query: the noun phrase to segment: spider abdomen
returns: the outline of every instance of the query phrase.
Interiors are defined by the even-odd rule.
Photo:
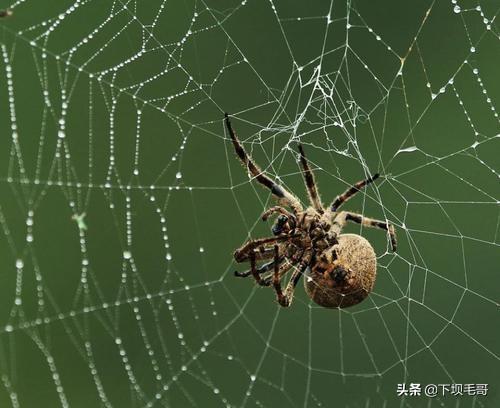
[[[307,293],[314,302],[321,306],[329,308],[345,308],[359,303],[367,297],[374,286],[376,275],[376,255],[370,243],[364,238],[355,234],[340,234],[338,238],[338,244],[318,259],[307,272],[304,281],[304,286]]]

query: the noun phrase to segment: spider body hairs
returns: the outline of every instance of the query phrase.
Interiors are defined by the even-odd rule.
[[[304,286],[307,294],[318,305],[328,308],[342,308],[358,304],[368,296],[374,286],[376,275],[376,255],[370,243],[364,238],[355,234],[341,234],[342,229],[348,221],[385,230],[390,238],[393,251],[396,251],[397,242],[393,225],[386,222],[365,217],[359,214],[347,211],[338,211],[341,206],[364,187],[379,178],[378,174],[356,183],[336,198],[328,208],[324,207],[318,193],[313,173],[309,167],[303,147],[299,144],[300,160],[311,206],[305,209],[297,198],[265,174],[245,151],[234,131],[228,114],[225,113],[225,124],[237,155],[252,177],[272,192],[278,200],[278,206],[271,207],[261,215],[264,222],[272,216],[277,216],[271,231],[274,236],[247,241],[234,252],[234,258],[237,263],[250,262],[250,269],[244,272],[234,272],[237,277],[253,277],[259,286],[272,286],[275,290],[278,303],[285,308],[292,304],[295,287],[304,274]],[[285,288],[280,283],[290,270],[294,270]]]

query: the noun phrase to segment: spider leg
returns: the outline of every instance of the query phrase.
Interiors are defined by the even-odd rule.
[[[279,264],[275,261],[274,267],[274,273],[272,276],[272,281],[274,289],[275,290],[278,302],[281,306],[285,307],[289,306],[289,301],[288,303],[287,298],[282,291],[281,282],[282,275],[292,267],[292,264],[287,264],[286,269],[281,270]],[[275,260],[279,257],[279,249],[277,245],[274,248],[275,256]]]
[[[338,208],[363,188],[374,181],[380,176],[377,172],[375,175],[364,180],[358,182],[348,189],[342,194],[336,197],[336,199],[332,202],[331,207],[331,211],[337,211]]]
[[[317,190],[316,184],[313,172],[311,170],[308,164],[302,144],[298,144],[298,149],[300,153],[300,158],[301,164],[303,168],[303,174],[305,182],[307,188],[310,201],[313,206],[321,215],[324,211],[319,194]]]
[[[275,262],[273,259],[273,261],[265,263],[257,268],[256,271],[258,274],[262,274],[267,272],[273,269],[274,267]],[[244,272],[240,272],[236,271],[234,272],[235,276],[240,277],[247,277],[251,275],[252,273],[251,269],[248,270]],[[272,250],[273,258],[274,256],[274,250]],[[281,262],[283,258],[280,258],[279,262]],[[258,259],[257,256],[256,259]]]
[[[290,265],[284,272],[278,271],[276,265],[273,277],[273,286],[276,292],[277,296],[278,303],[283,307],[289,307],[293,300],[294,291],[298,283],[304,272],[309,265],[311,259],[312,253],[308,252],[303,258],[299,265],[299,267],[295,269],[286,287],[284,292],[283,292],[280,281],[285,272],[290,269],[293,265]]]
[[[285,261],[285,262],[280,265],[279,264],[279,269],[278,273],[280,277],[280,279],[292,268],[293,264],[289,261]],[[266,282],[267,286],[271,284],[273,282],[274,276],[274,270],[272,273],[262,279]],[[273,262],[273,270],[275,266]]]
[[[273,237],[263,238],[255,240],[251,240],[246,243],[241,247],[235,251],[234,255],[234,259],[239,263],[243,262],[250,258],[250,256],[254,251],[257,247],[262,247],[261,252],[265,252],[269,250],[263,246],[266,244],[270,244],[289,240],[300,236],[300,234],[289,234],[287,235],[282,235]]]
[[[264,246],[260,246],[262,247],[257,247],[254,252],[255,254],[255,259],[258,260],[265,260],[272,259],[274,256],[274,252],[273,248],[267,248]],[[246,254],[240,256],[242,256],[241,261],[238,261],[238,263],[244,262],[249,260],[250,251]]]
[[[290,306],[292,302],[295,288],[303,274],[305,268],[303,269],[296,269],[293,273],[287,286],[285,290],[286,304],[286,306]]]
[[[264,173],[246,152],[241,144],[232,127],[228,114],[226,112],[225,117],[225,123],[236,152],[241,161],[253,177],[255,177],[257,181],[266,187],[283,203],[291,207],[295,213],[302,211],[302,206],[296,197],[295,197],[284,188],[275,182]]]
[[[250,263],[251,267],[250,271],[257,284],[261,286],[267,286],[270,284],[266,284],[266,282],[261,278],[256,266],[255,252],[253,250],[250,255]],[[275,259],[274,263],[277,263],[278,259],[275,254]]]
[[[347,221],[352,221],[367,227],[377,228],[385,230],[389,234],[391,241],[391,245],[394,253],[397,249],[397,242],[395,230],[393,225],[388,222],[365,217],[359,214],[351,212],[342,211],[337,217],[333,223],[340,227],[339,231]]]

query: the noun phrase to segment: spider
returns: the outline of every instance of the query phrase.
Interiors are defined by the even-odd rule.
[[[295,289],[302,275],[305,275],[304,286],[307,294],[318,305],[328,308],[342,308],[358,304],[368,296],[374,285],[376,274],[376,255],[370,243],[364,238],[355,234],[341,234],[342,229],[348,221],[386,230],[391,242],[392,250],[396,251],[397,242],[394,228],[392,224],[347,211],[339,211],[340,207],[363,188],[377,179],[379,174],[358,182],[336,198],[328,208],[324,207],[318,193],[314,176],[309,166],[303,147],[299,143],[298,148],[304,179],[311,205],[306,210],[295,196],[264,173],[246,152],[234,131],[228,114],[225,113],[225,124],[232,141],[236,154],[254,179],[268,189],[278,200],[278,205],[268,209],[261,215],[264,221],[275,215],[276,219],[271,231],[274,236],[249,240],[234,252],[234,258],[237,263],[250,262],[250,269],[244,272],[235,272],[235,276],[240,277],[252,276],[259,286],[273,286],[279,305],[286,307],[291,305]],[[281,283],[286,274],[293,268],[293,272],[284,290]],[[257,266],[258,261],[264,262]]]

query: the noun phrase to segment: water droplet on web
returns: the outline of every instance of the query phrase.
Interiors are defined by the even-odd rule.
[[[182,177],[182,173],[181,172],[177,172],[176,175],[176,179],[181,179]]]
[[[19,269],[23,268],[24,264],[23,260],[21,259],[17,259],[16,262],[16,268]]]
[[[5,331],[8,332],[12,332],[13,330],[13,326],[11,325],[6,325],[5,327]]]
[[[459,13],[461,12],[461,7],[458,5],[456,5],[453,10],[454,12],[458,14]]]
[[[252,382],[255,382],[256,378],[256,376],[255,375],[251,375],[250,378]]]
[[[199,250],[200,253],[203,253],[204,252],[204,248],[202,247],[200,247]]]
[[[129,259],[133,256],[132,255],[130,251],[124,251],[123,254],[123,258],[125,259]]]
[[[470,52],[474,53],[476,51],[475,47],[472,46],[470,49]]]
[[[396,154],[398,154],[404,152],[413,152],[419,150],[418,147],[414,146],[410,146],[410,147],[399,149]]]
[[[62,139],[63,138],[65,138],[65,132],[63,130],[59,130],[58,133],[58,137]]]

